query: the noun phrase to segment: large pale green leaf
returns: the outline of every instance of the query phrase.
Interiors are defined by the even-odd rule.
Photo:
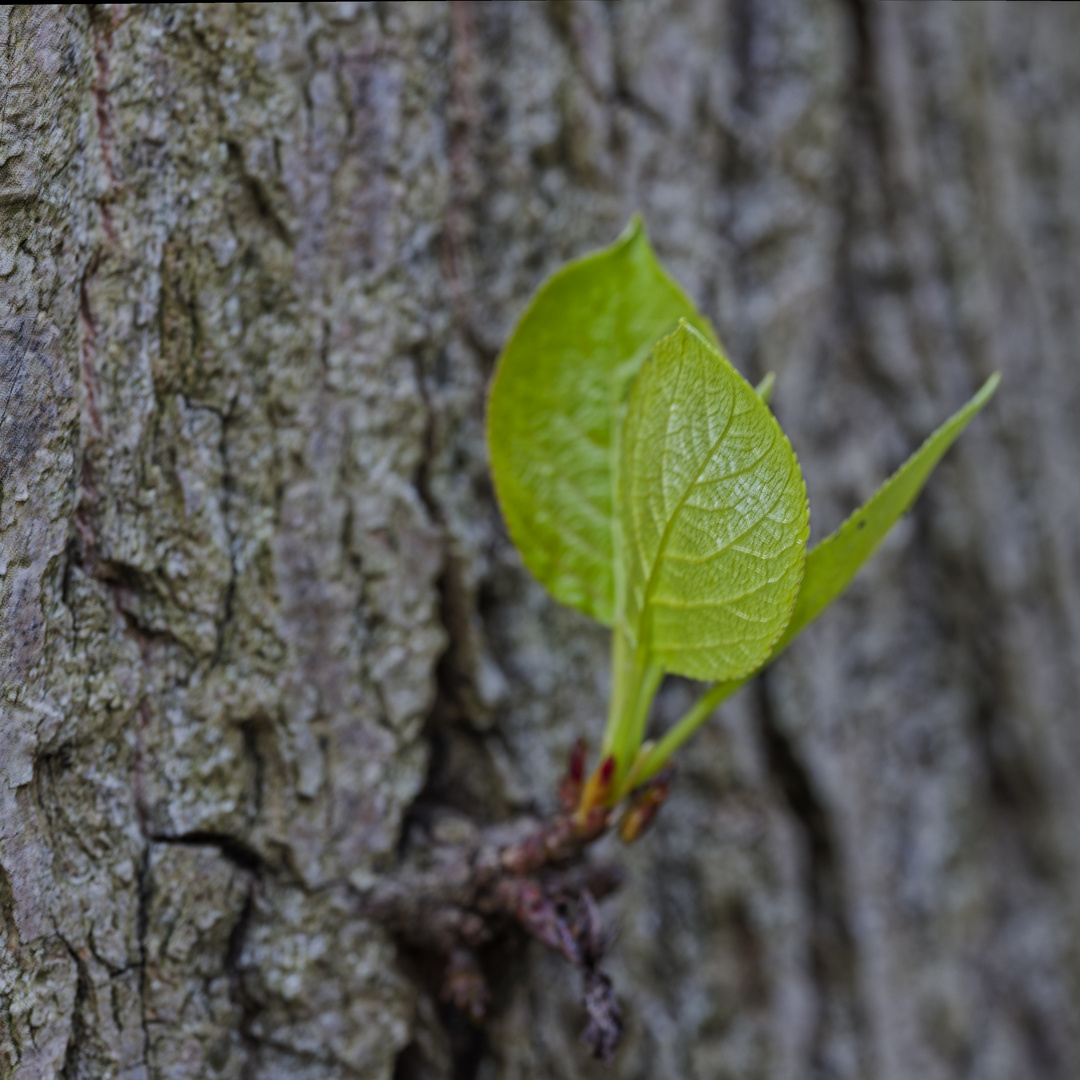
[[[937,463],[974,417],[989,402],[1001,380],[995,373],[972,399],[929,436],[922,445],[882,486],[865,504],[851,515],[838,529],[808,552],[804,577],[790,622],[762,665],[770,663],[844,590],[861,567],[877,548],[893,525],[913,503]],[[694,707],[661,739],[647,766],[637,775],[639,783],[654,774],[717,707],[748,680],[742,678],[718,682],[708,690]]]
[[[675,673],[702,679],[732,679],[752,671],[769,653],[790,618],[804,567],[808,520],[806,492],[795,455],[774,417],[752,388],[702,335],[683,322],[675,332],[657,343],[631,390],[622,438],[619,505],[625,588],[625,632],[642,659]]]
[[[617,437],[629,386],[653,343],[685,317],[712,335],[684,293],[658,262],[637,217],[614,245],[565,265],[542,285],[519,322],[501,356],[491,390],[488,411],[488,439],[495,489],[509,530],[527,566],[556,597],[610,626],[614,618],[614,483]]]

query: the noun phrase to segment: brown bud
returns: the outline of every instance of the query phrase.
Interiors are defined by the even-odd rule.
[[[586,756],[586,746],[584,738],[578,738],[573,745],[569,758],[567,770],[559,785],[559,795],[560,805],[568,813],[574,810],[580,800],[584,777]]]
[[[660,807],[669,795],[672,776],[672,770],[665,770],[633,793],[619,824],[620,838],[626,843],[632,843],[641,836],[651,823]]]
[[[585,785],[575,813],[575,822],[580,832],[590,823],[594,820],[593,811],[605,808],[614,788],[617,774],[617,764],[614,756],[609,754],[602,761],[598,767],[590,776]]]

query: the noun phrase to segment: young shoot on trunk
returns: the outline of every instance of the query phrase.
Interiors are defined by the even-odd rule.
[[[639,835],[667,793],[671,757],[727,697],[775,659],[843,590],[918,494],[938,460],[995,392],[999,379],[994,374],[839,529],[808,551],[809,509],[798,459],[767,404],[774,381],[769,374],[755,390],[728,361],[711,326],[657,260],[639,217],[613,245],[565,265],[541,285],[505,346],[490,390],[487,437],[495,488],[509,531],[526,565],[555,597],[611,628],[611,697],[596,767],[577,786],[573,820],[584,834],[621,813],[620,835],[630,841]],[[685,716],[651,742],[647,738],[651,705],[666,674],[684,675],[708,684]]]

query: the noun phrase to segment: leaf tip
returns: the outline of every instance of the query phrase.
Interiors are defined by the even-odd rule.
[[[710,350],[719,351],[716,345],[692,322],[684,316],[680,316],[676,329],[672,333],[668,338],[675,338],[681,335],[688,336],[692,339],[705,344]]]
[[[769,371],[755,388],[755,392],[764,404],[768,405],[770,401],[775,384],[776,378],[775,373]]]
[[[616,241],[617,245],[628,246],[639,240],[644,240],[648,245],[648,238],[643,216],[639,211],[635,211],[631,216],[626,226]]]
[[[983,403],[989,400],[996,391],[1001,381],[1001,376],[999,372],[994,372],[985,382],[978,392],[976,396]]]

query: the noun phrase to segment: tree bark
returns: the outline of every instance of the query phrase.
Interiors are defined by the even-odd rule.
[[[638,208],[663,259],[715,323],[735,362],[751,379],[777,372],[774,406],[805,467],[816,538],[825,535],[995,369],[1003,387],[846,598],[694,741],[654,832],[625,854],[628,880],[609,912],[620,928],[610,963],[628,1019],[616,1077],[1064,1080],[1080,1075],[1080,538],[1080,364],[1080,98],[1078,6],[794,0],[561,0],[540,2],[5,7],[0,15],[0,884],[0,1075],[18,1078],[476,1080],[591,1076],[574,978],[556,958],[517,941],[488,957],[495,1005],[484,1029],[470,1029],[440,1001],[432,968],[365,913],[362,891],[394,869],[414,825],[437,835],[552,806],[563,758],[579,733],[599,741],[607,676],[605,634],[551,601],[522,568],[498,520],[485,464],[482,405],[498,348],[534,286],[564,259],[609,241]],[[657,704],[660,724],[684,707],[690,688],[673,681]]]

